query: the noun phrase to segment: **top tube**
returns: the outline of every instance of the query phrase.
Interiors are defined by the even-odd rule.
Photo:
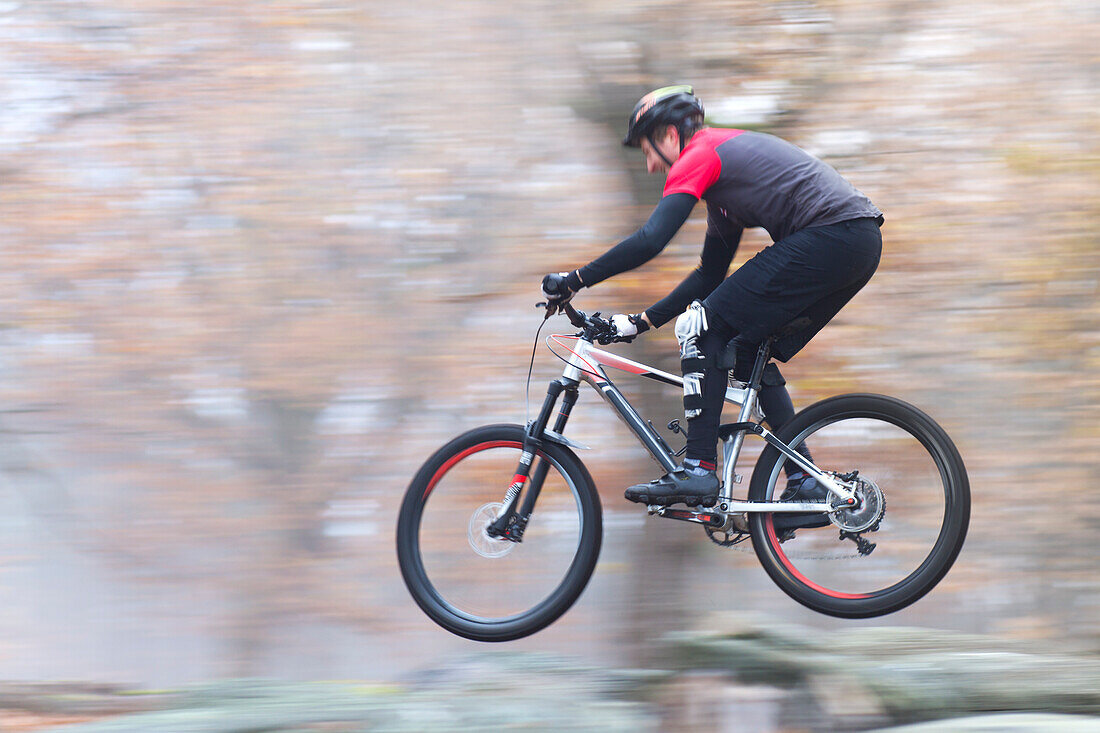
[[[683,377],[675,375],[596,347],[579,335],[550,335],[548,339],[571,353],[562,377],[574,381],[588,381],[598,387],[598,381],[614,383],[607,373],[605,367],[609,367],[668,385],[683,388]],[[723,400],[741,407],[748,397],[749,389],[728,386]],[[754,404],[753,417],[763,420],[764,416],[760,410],[758,404]]]

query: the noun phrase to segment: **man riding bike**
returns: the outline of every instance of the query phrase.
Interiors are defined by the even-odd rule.
[[[640,314],[616,314],[612,319],[620,336],[634,336],[676,318],[675,332],[680,345],[688,432],[686,456],[681,467],[654,481],[627,488],[626,499],[647,504],[715,505],[720,485],[715,470],[717,437],[730,364],[736,379],[748,381],[758,344],[794,321],[805,325],[775,341],[772,352],[779,361],[788,362],[868,281],[879,264],[883,213],[833,168],[788,142],[764,133],[703,127],[704,109],[691,86],[662,87],[642,97],[632,111],[623,145],[642,148],[649,173],[667,172],[663,196],[644,226],[590,263],[574,271],[546,274],[541,285],[551,314],[579,290],[644,264],[662,251],[688,217],[698,199],[706,200],[708,220],[700,264],[670,294]],[[769,362],[758,397],[772,431],[779,431],[795,414],[779,368]],[[781,500],[824,502],[827,491],[790,461],[786,463],[787,485]],[[774,242],[726,277],[744,228],[764,227]],[[789,513],[775,516],[776,530],[828,525],[822,514]],[[804,443],[796,448],[810,457]]]

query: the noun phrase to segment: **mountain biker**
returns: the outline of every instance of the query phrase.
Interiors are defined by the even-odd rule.
[[[647,504],[715,505],[720,484],[716,474],[717,436],[732,354],[734,378],[748,381],[759,343],[798,318],[809,325],[774,342],[772,353],[779,361],[788,362],[868,281],[880,262],[883,215],[873,203],[828,165],[791,144],[765,133],[703,126],[704,108],[690,85],[657,88],[640,99],[632,111],[623,145],[642,149],[649,173],[667,172],[663,195],[645,225],[584,267],[543,277],[542,287],[551,313],[581,289],[644,264],[663,250],[701,198],[707,205],[707,228],[699,265],[670,294],[639,314],[617,314],[611,319],[621,337],[636,335],[676,318],[675,331],[681,350],[685,413],[688,425],[686,457],[680,467],[657,480],[627,488],[626,499]],[[771,428],[776,432],[794,416],[793,404],[777,365],[767,364],[758,398]],[[781,500],[824,501],[828,492],[789,460],[786,465],[787,481]],[[744,228],[763,227],[774,242],[726,277]],[[776,529],[827,525],[823,514],[775,514]],[[796,449],[810,456],[804,443]]]

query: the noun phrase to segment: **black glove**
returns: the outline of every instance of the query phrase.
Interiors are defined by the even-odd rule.
[[[581,287],[579,277],[575,271],[571,273],[567,272],[547,274],[542,281],[542,295],[547,298],[547,314],[551,315],[571,299],[577,290]]]

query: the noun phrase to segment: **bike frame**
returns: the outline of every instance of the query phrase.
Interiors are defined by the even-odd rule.
[[[707,511],[675,510],[668,507],[650,507],[650,513],[720,527],[730,527],[730,515],[746,512],[830,512],[855,503],[854,492],[779,439],[759,422],[762,417],[757,401],[763,369],[770,357],[771,341],[766,341],[759,349],[750,382],[742,388],[727,386],[725,401],[740,406],[738,422],[720,426],[719,435],[723,442],[722,484],[716,508]],[[609,367],[682,389],[683,378],[598,348],[581,336],[552,335],[548,340],[567,350],[570,354],[561,378],[551,382],[541,412],[529,425],[520,464],[505,497],[500,515],[490,528],[491,534],[520,541],[548,469],[544,461],[531,473],[538,446],[545,440],[580,449],[588,448],[564,437],[563,431],[578,396],[578,386],[583,380],[595,389],[635,435],[662,469],[669,472],[677,468],[676,455],[651,424],[638,413],[607,374]],[[763,502],[734,499],[731,487],[743,479],[734,471],[747,432],[761,437],[828,489],[837,502]],[[553,428],[547,426],[559,398],[564,394]],[[527,489],[522,506],[517,512],[515,505],[526,483]]]

